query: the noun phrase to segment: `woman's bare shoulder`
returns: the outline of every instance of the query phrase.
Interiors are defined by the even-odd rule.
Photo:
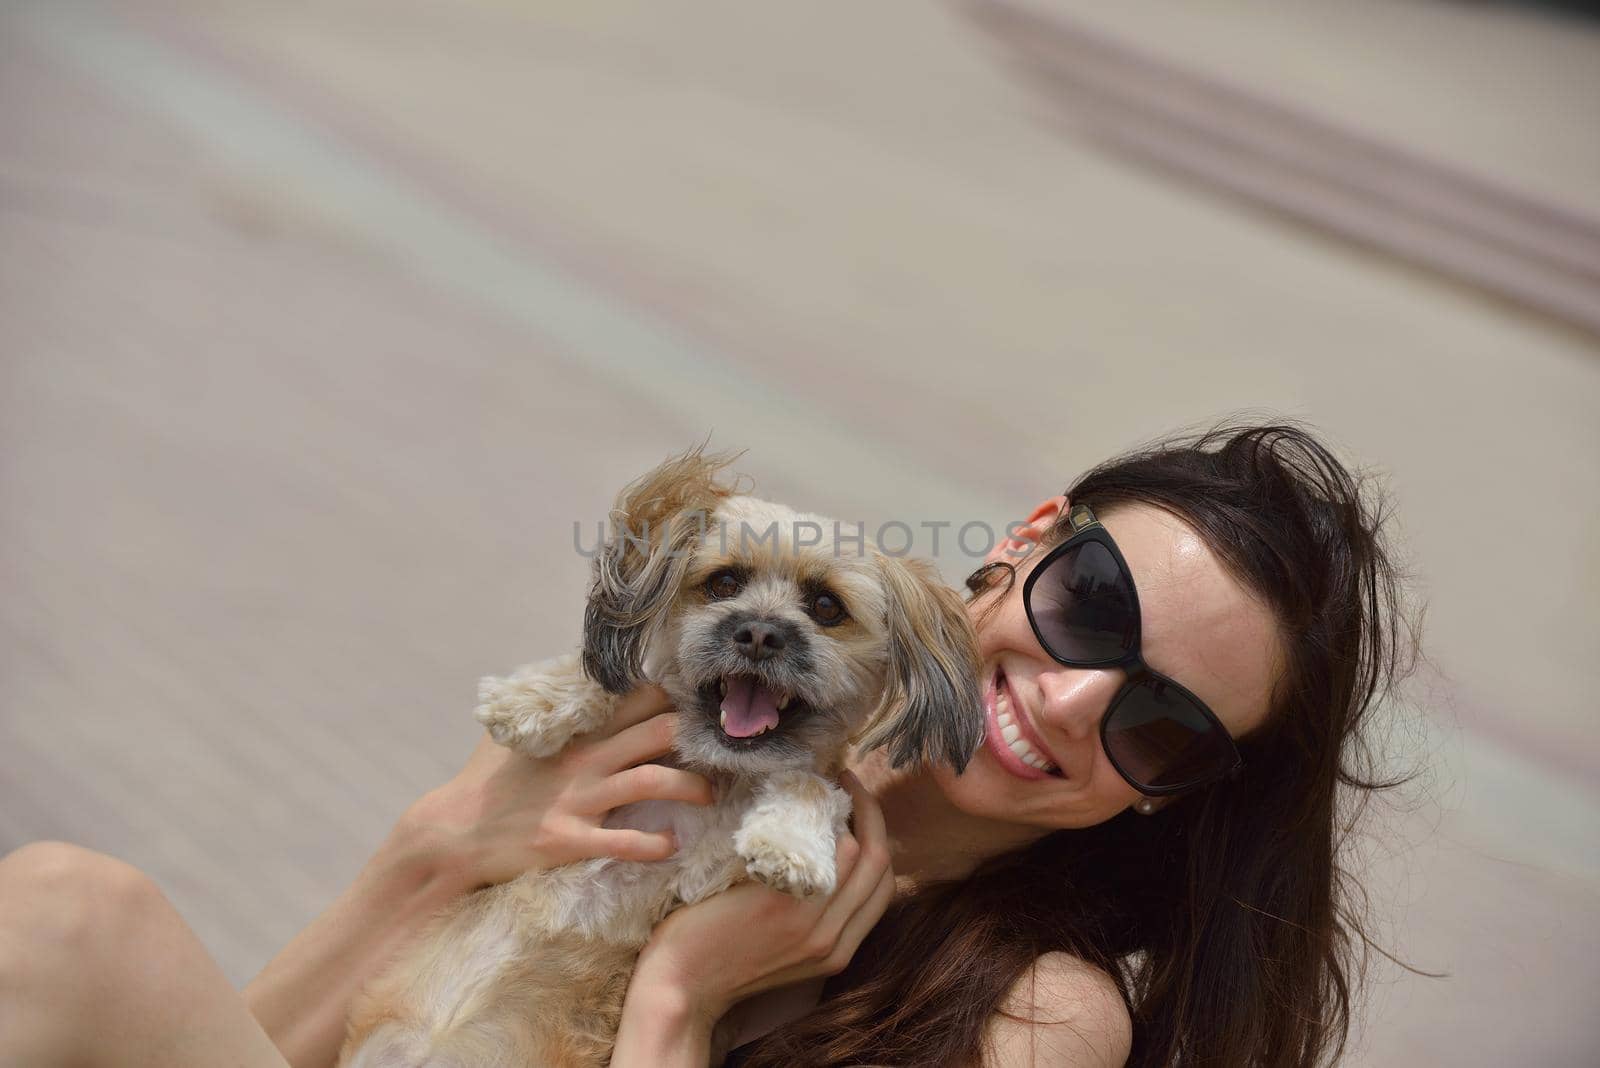
[[[1041,956],[1013,985],[1001,1003],[1001,1011],[991,1018],[986,1036],[983,1068],[1008,1068],[1025,1065],[1053,1068],[1122,1068],[1131,1050],[1132,1028],[1128,1011],[1115,979],[1104,971],[1067,953],[1053,952]]]

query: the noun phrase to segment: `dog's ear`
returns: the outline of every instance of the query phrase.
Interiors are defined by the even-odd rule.
[[[983,738],[977,640],[960,596],[942,582],[930,564],[920,560],[903,560],[880,555],[876,557],[888,595],[888,666],[882,701],[867,722],[862,746],[869,749],[887,745],[892,765],[897,767],[919,758],[926,761],[943,760],[961,772]]]
[[[719,503],[733,493],[733,487],[717,478],[737,455],[706,454],[700,446],[671,458],[621,491],[613,508],[608,540],[595,559],[593,579],[586,607],[581,661],[585,673],[610,693],[626,693],[642,678],[642,662],[647,643],[678,591],[689,568],[694,547]]]

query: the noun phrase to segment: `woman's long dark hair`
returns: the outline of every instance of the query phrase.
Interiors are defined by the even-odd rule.
[[[979,1064],[985,1027],[1011,988],[1041,954],[1061,950],[1100,966],[1119,981],[1135,1025],[1131,1066],[1310,1066],[1332,1061],[1342,1052],[1369,946],[1362,893],[1340,866],[1341,846],[1364,797],[1396,783],[1378,778],[1361,730],[1376,702],[1408,672],[1415,652],[1415,634],[1382,533],[1385,511],[1370,482],[1352,473],[1310,432],[1296,425],[1226,425],[1151,445],[1103,464],[1077,479],[1067,496],[1103,514],[1139,502],[1168,510],[1194,528],[1240,582],[1272,607],[1288,658],[1266,724],[1238,740],[1245,762],[1241,775],[1182,798],[1151,817],[1126,813],[1093,828],[1051,833],[1025,849],[990,860],[962,881],[928,886],[893,905],[814,1013],[770,1035],[753,1049],[748,1066]],[[1015,579],[1014,568],[999,563],[967,580],[976,596]]]

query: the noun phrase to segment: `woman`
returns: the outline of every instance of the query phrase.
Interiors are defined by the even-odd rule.
[[[1309,434],[1295,427],[1225,427],[1108,462],[1042,504],[969,582],[986,683],[987,741],[967,769],[892,770],[870,753],[845,777],[856,803],[855,834],[840,843],[841,887],[828,901],[798,902],[751,884],[673,914],[653,934],[629,988],[614,1064],[701,1065],[731,1042],[742,1064],[1155,1065],[1317,1064],[1339,1055],[1365,941],[1336,860],[1351,792],[1372,790],[1358,731],[1374,701],[1400,676],[1406,651],[1394,577],[1365,488]],[[332,1064],[350,996],[449,897],[528,869],[588,856],[663,857],[673,845],[659,836],[599,828],[607,809],[645,797],[707,800],[703,779],[644,763],[671,746],[672,717],[653,690],[631,696],[615,732],[536,763],[483,744],[459,777],[414,804],[352,888],[237,997],[149,880],[117,862],[65,846],[29,846],[0,865],[0,1063]]]

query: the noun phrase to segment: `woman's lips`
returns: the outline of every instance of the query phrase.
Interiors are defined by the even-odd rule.
[[[985,744],[1004,769],[1020,778],[1032,780],[1060,777],[1027,720],[1020,703],[1006,681],[1003,672],[997,669],[985,690],[984,700],[986,720]]]
[[[999,685],[1007,700],[1010,710],[1010,717],[1019,729],[1022,738],[1032,750],[1034,755],[1050,766],[1051,770],[1059,771],[1059,763],[1044,742],[1026,705],[1021,701],[1003,670],[999,672]]]

